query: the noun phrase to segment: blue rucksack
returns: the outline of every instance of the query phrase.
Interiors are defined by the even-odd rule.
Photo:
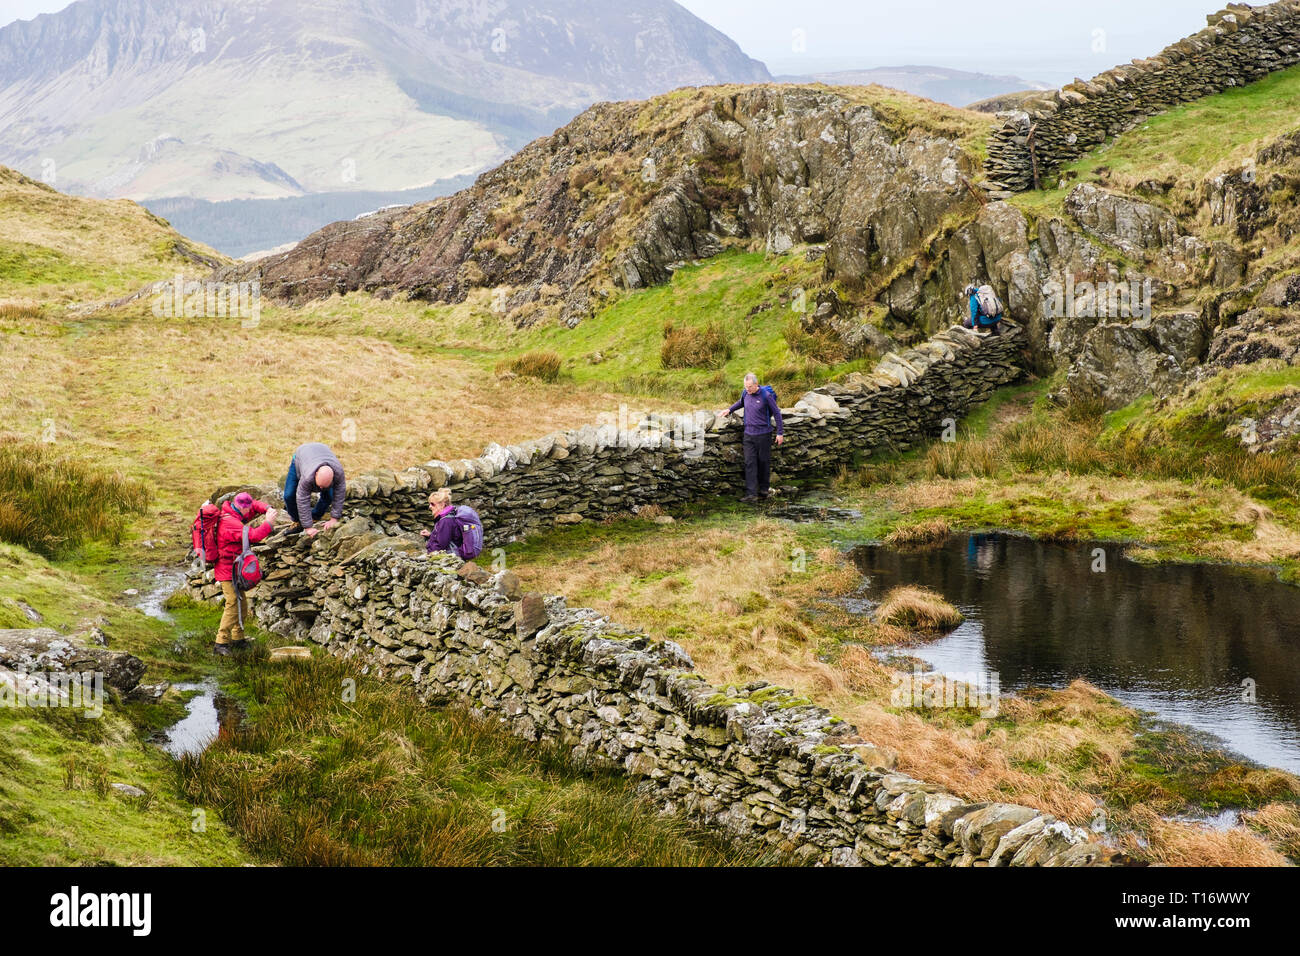
[[[769,385],[761,385],[758,392],[765,395],[770,399],[771,407],[779,409],[779,405],[775,391],[773,387]],[[746,393],[742,391],[740,402],[743,408],[743,401]],[[772,417],[771,411],[768,418]]]
[[[456,522],[456,530],[453,534],[453,544],[459,557],[465,561],[472,560],[482,553],[484,544],[484,531],[481,519],[475,510],[467,506],[456,506],[448,517]]]

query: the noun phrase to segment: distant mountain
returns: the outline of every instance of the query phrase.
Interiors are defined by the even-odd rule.
[[[592,4],[576,0],[80,0],[64,10],[0,28],[0,161],[72,193],[139,200],[182,197],[204,200],[275,199],[329,192],[384,193],[425,188],[488,168],[537,136],[549,133],[598,100],[645,97],[685,85],[768,80],[766,67],[744,55],[735,43],[670,0]]]
[[[955,106],[966,106],[981,100],[1016,92],[1048,89],[1045,85],[1031,83],[1015,76],[996,76],[932,66],[902,66],[778,76],[776,81],[797,83],[820,82],[830,85],[865,85],[876,84],[897,89],[933,100]]]

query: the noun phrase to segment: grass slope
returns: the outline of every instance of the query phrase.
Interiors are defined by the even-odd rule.
[[[168,279],[178,272],[207,271],[203,266],[196,268],[196,257],[227,263],[227,258],[174,232],[166,222],[129,200],[99,200],[67,195],[5,167],[0,167],[0,300],[30,306],[55,306],[124,296],[153,281]]]
[[[1300,127],[1300,65],[1271,74],[1258,81],[1176,107],[1151,118],[1060,170],[1065,187],[1018,194],[1009,201],[1030,213],[1062,216],[1064,199],[1075,182],[1095,180],[1103,173],[1115,183],[1129,189],[1146,180],[1168,181],[1182,189],[1191,189],[1223,168],[1249,160],[1265,142]]]
[[[108,635],[109,647],[138,654],[149,664],[144,682],[214,680],[247,711],[238,729],[229,728],[203,757],[175,762],[150,741],[156,732],[181,718],[188,695],[173,688],[158,704],[109,700],[98,720],[67,709],[0,708],[0,865],[239,865],[245,863],[387,865],[749,865],[787,862],[774,853],[742,848],[659,813],[623,776],[573,765],[557,751],[539,750],[463,713],[425,707],[404,687],[379,683],[349,664],[324,656],[287,665],[268,663],[267,636],[253,629],[262,645],[247,659],[215,660],[208,651],[218,611],[173,600],[170,623],[147,617],[120,597],[124,584],[140,585],[138,561],[122,561],[114,549],[89,546],[74,560],[49,562],[14,546],[0,544],[0,626],[31,626],[18,602],[38,610],[44,625],[72,633],[94,623]],[[124,796],[110,786],[116,782],[142,788],[145,797]],[[356,681],[356,699],[346,701],[340,691],[347,678]]]

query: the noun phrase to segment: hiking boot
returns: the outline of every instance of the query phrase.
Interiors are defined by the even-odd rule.
[[[759,498],[764,500],[773,497],[774,493],[771,489],[760,493]]]
[[[752,495],[747,495],[740,498],[740,502],[745,503],[754,503],[760,500],[758,496]]]
[[[232,652],[232,645],[228,643],[214,643],[213,647],[213,651],[216,655],[225,657],[230,655]]]
[[[229,642],[229,647],[234,651],[245,651],[251,648],[253,642],[248,639],[240,639],[240,640]]]

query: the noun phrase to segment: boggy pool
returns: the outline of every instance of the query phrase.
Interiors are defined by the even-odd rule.
[[[1142,564],[1124,559],[1120,545],[1043,542],[1010,534],[955,536],[938,548],[910,551],[869,544],[854,549],[851,556],[865,576],[863,595],[872,602],[900,583],[927,586],[961,609],[967,620],[946,637],[905,650],[942,674],[996,673],[1003,692],[1029,686],[1059,687],[1081,677],[1125,703],[1219,738],[1228,749],[1262,764],[1300,773],[1300,590],[1263,571],[1211,564]]]

